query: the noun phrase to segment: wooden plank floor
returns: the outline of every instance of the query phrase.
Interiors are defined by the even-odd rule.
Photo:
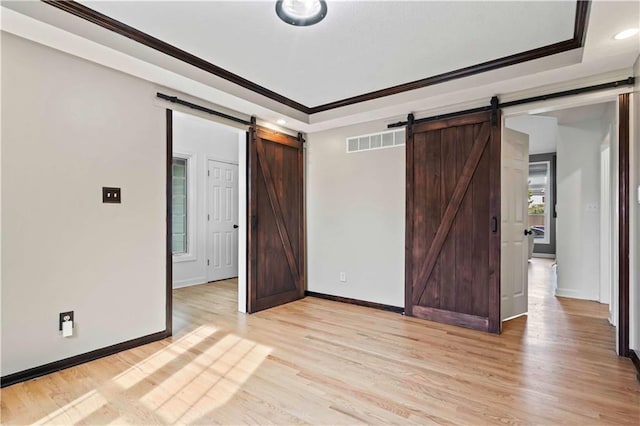
[[[235,280],[174,290],[174,337],[1,390],[2,424],[169,424],[173,423],[218,424],[468,424],[640,424],[640,387],[630,360],[615,356],[613,329],[607,324],[605,304],[552,297],[549,261],[535,260],[531,266],[530,315],[506,323],[501,337],[428,322],[372,309],[311,298],[249,316],[236,313]]]

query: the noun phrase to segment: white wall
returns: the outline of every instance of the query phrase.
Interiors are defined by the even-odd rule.
[[[600,156],[601,146],[608,136],[610,125],[606,120],[591,120],[569,125],[558,126],[557,157],[557,188],[558,192],[557,211],[557,250],[558,276],[556,294],[560,296],[592,300],[600,300],[599,268],[600,244]]]
[[[600,254],[601,258],[600,267],[605,269],[600,271],[601,275],[599,294],[599,302],[609,304],[609,318],[611,319],[614,310],[617,316],[618,300],[611,297],[617,293],[619,268],[618,263],[619,256],[618,249],[619,236],[618,221],[618,173],[619,169],[618,160],[618,107],[617,102],[608,102],[601,118],[603,137],[601,144],[601,163],[603,149],[608,150],[608,176],[602,176],[606,172],[600,169],[600,184],[608,184],[608,190],[600,186],[601,202],[603,194],[608,204],[600,203],[601,216],[600,221],[600,233],[601,237]],[[604,276],[603,272],[608,274],[608,279]]]
[[[619,314],[619,298],[618,294],[619,284],[619,152],[618,129],[619,125],[618,118],[618,104],[616,100],[612,108],[608,108],[603,118],[611,121],[610,130],[609,143],[610,149],[610,170],[612,173],[610,177],[609,205],[611,247],[610,252],[610,285],[609,323],[615,327],[617,327]],[[618,347],[617,341],[618,337],[617,328],[616,328],[616,351]]]
[[[611,263],[612,246],[611,241],[612,234],[611,219],[611,209],[607,207],[611,205],[611,177],[612,173],[611,166],[611,148],[608,143],[610,139],[607,137],[606,144],[601,145],[600,154],[600,207],[600,224],[599,228],[600,246],[600,264],[599,268],[600,276],[599,301],[602,303],[610,304],[611,294],[612,290],[611,281],[612,276]]]
[[[155,92],[152,84],[4,33],[2,37],[2,316],[2,357],[1,374],[5,375],[164,330],[165,326],[165,167],[166,161],[165,110],[153,105]],[[75,337],[62,339],[58,331],[58,314],[70,310],[75,311]],[[102,204],[101,186],[122,187],[122,204]]]
[[[402,307],[404,303],[405,148],[400,147],[346,154],[346,137],[372,133],[386,130],[386,122],[379,121],[310,134],[307,139],[307,195],[308,251],[308,291],[328,294]],[[340,271],[346,273],[347,282],[342,284],[339,280]]]
[[[174,288],[203,283],[207,282],[206,247],[207,221],[207,160],[213,160],[237,164],[239,149],[238,136],[239,130],[222,124],[181,112],[173,111],[173,146],[174,154],[189,156],[189,192],[188,196],[190,200],[188,205],[189,217],[188,229],[189,253],[185,255],[173,256],[173,284]],[[247,202],[245,197],[239,196],[242,202]]]

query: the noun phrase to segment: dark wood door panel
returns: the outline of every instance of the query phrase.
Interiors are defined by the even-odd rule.
[[[470,125],[481,124],[487,121],[488,112],[483,112],[479,113],[475,113],[447,119],[430,121],[414,125],[414,134],[445,129],[453,127],[469,126]]]
[[[489,320],[490,314],[495,315],[495,308],[489,305],[500,302],[491,288],[499,284],[499,274],[499,240],[493,235],[492,218],[499,222],[499,204],[492,204],[497,194],[499,201],[499,171],[492,170],[499,166],[500,146],[500,133],[491,124],[490,115],[484,113],[420,125],[408,132],[407,149],[407,191],[406,298],[406,314],[477,329],[496,331],[493,322]],[[491,161],[496,155],[498,159],[497,163]]]
[[[300,208],[290,208],[292,207],[302,207],[302,194],[299,189],[301,185],[299,181],[302,177],[299,172],[299,150],[290,146],[272,142],[263,139],[262,144],[264,148],[265,158],[269,168],[273,185],[277,199],[280,205],[279,210],[283,220],[288,238],[290,247],[295,259],[299,259],[301,245],[294,243],[300,240],[301,232],[302,216]]]
[[[256,128],[251,128],[249,152],[250,166],[249,238],[248,242],[250,257],[248,275],[249,286],[248,297],[248,312],[254,312],[302,298],[304,294],[304,232],[302,140]]]
[[[257,216],[259,220],[255,222],[260,228],[256,239],[258,258],[256,273],[256,277],[268,277],[269,279],[262,279],[260,283],[256,288],[256,298],[261,299],[268,296],[294,290],[296,289],[296,281],[298,277],[293,275],[288,263],[281,260],[286,258],[286,253],[280,238],[276,238],[272,236],[279,236],[279,231],[267,192],[263,176],[259,173],[258,178],[257,199]]]

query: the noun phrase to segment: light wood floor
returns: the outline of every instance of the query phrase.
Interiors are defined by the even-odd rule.
[[[535,260],[531,266],[530,315],[507,322],[502,335],[498,336],[428,322],[372,309],[311,298],[249,316],[236,313],[235,280],[174,290],[174,337],[1,390],[2,424],[52,423],[61,424],[155,424],[178,423],[215,424],[385,424],[580,424],[640,424],[640,387],[630,360],[615,356],[613,330],[606,321],[606,305],[552,297],[549,260]]]

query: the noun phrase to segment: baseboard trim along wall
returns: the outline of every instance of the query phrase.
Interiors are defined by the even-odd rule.
[[[173,287],[174,289],[179,288],[197,285],[204,284],[208,282],[206,277],[195,277],[197,278],[193,278],[184,280],[174,281],[173,283]]]
[[[555,259],[556,257],[556,255],[552,253],[539,253],[533,252],[533,257],[536,258],[542,258]]]
[[[305,295],[307,296],[319,298],[338,302],[351,304],[382,310],[398,313],[403,313],[405,308],[399,307],[372,302],[355,299],[344,297],[331,295],[309,291],[305,291]]]
[[[640,357],[637,351],[630,348],[629,353],[629,357],[632,361],[635,367],[637,372],[637,376],[636,377],[639,382],[640,382]]]
[[[92,351],[43,365],[4,376],[0,377],[0,386],[2,388],[71,367],[91,361],[139,346],[160,340],[170,336],[166,330],[148,335]]]
[[[595,296],[589,296],[578,290],[572,289],[567,289],[559,287],[555,289],[555,296],[560,297],[564,297],[585,300],[594,301],[598,301],[598,298]]]

